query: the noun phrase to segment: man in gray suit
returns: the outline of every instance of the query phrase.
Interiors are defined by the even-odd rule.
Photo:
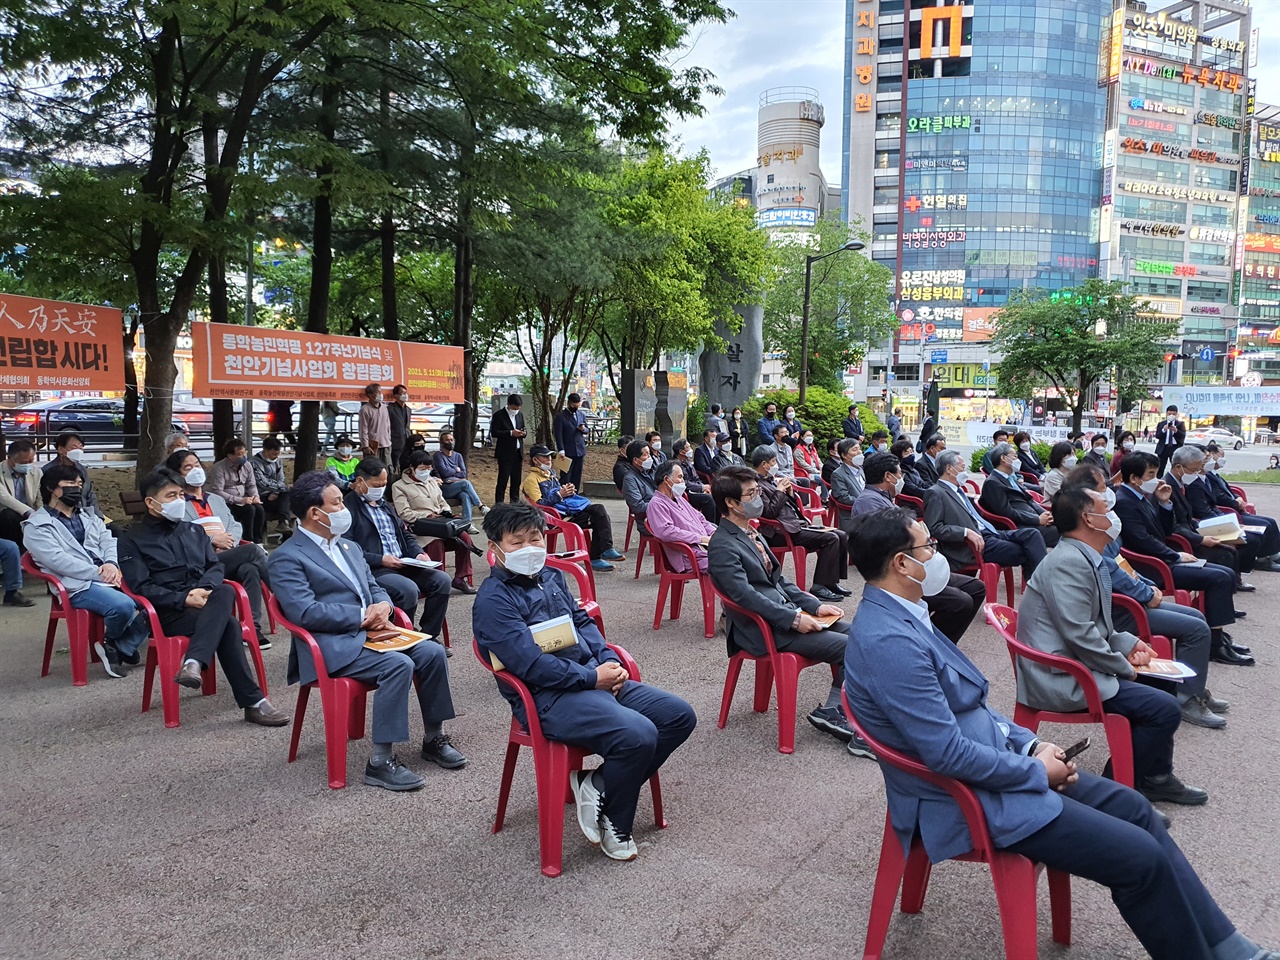
[[[320,649],[329,676],[348,678],[375,685],[372,732],[373,750],[363,777],[365,783],[394,791],[417,790],[426,782],[406,767],[392,751],[395,743],[408,740],[408,696],[415,679],[425,732],[421,757],[447,769],[461,768],[467,761],[443,731],[443,722],[454,717],[445,650],[440,644],[423,641],[402,652],[378,652],[364,648],[367,631],[389,627],[393,609],[388,593],[373,576],[360,548],[342,537],[352,522],[341,491],[325,471],[312,471],[296,480],[290,500],[300,524],[297,534],[271,553],[269,567],[278,602],[286,619],[310,632]],[[317,673],[309,647],[294,640],[290,654],[288,682],[314,682]]]
[[[1131,633],[1116,630],[1111,616],[1111,579],[1103,564],[1102,553],[1120,531],[1121,523],[1098,491],[1066,485],[1054,499],[1053,519],[1063,538],[1029,581],[1018,617],[1018,640],[1040,651],[1076,660],[1091,670],[1106,711],[1127,717],[1131,722],[1136,788],[1150,800],[1192,805],[1206,803],[1207,792],[1183,784],[1173,773],[1173,735],[1181,720],[1179,704],[1174,696],[1137,681],[1136,667],[1145,666],[1155,651]],[[1019,659],[1017,701],[1036,709],[1070,713],[1087,707],[1081,686],[1068,674]]]
[[[836,449],[839,464],[831,473],[830,482],[832,495],[838,502],[847,506],[853,506],[865,488],[865,476],[862,470],[865,458],[861,446],[856,439],[847,438],[838,442]],[[837,510],[837,520],[839,527],[847,533],[852,527],[852,510]]]
[[[849,752],[858,756],[874,757],[849,725],[840,703],[845,643],[849,624],[842,618],[825,631],[814,616],[844,615],[842,609],[798,588],[782,576],[781,567],[749,521],[761,517],[764,505],[757,473],[745,467],[726,467],[713,480],[712,493],[722,519],[708,545],[709,574],[716,589],[738,605],[762,616],[771,627],[776,649],[834,665],[836,672],[827,700],[808,715],[811,725],[849,743]],[[729,653],[742,649],[758,657],[767,652],[764,637],[754,621],[727,610]]]

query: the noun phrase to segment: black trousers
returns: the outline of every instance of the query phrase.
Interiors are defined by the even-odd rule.
[[[980,579],[962,574],[952,573],[947,587],[934,596],[923,598],[929,609],[934,626],[949,639],[957,645],[970,624],[986,600],[986,590]]]
[[[264,535],[266,520],[266,514],[262,504],[230,504],[229,508],[233,516],[243,526],[243,538],[254,543],[261,543]]]
[[[262,585],[270,586],[266,557],[257,545],[249,544],[239,546],[217,553],[218,560],[223,564],[225,578],[241,584],[248,595],[256,628],[260,634],[265,635],[269,632],[265,628],[267,621],[262,589]]]
[[[1079,781],[1062,792],[1063,810],[1051,823],[1005,848],[1055,869],[1105,885],[1127,924],[1154,960],[1185,960],[1211,957],[1211,950],[1236,932],[1162,824],[1152,805],[1138,792],[1087,772],[1080,772]]]
[[[519,450],[513,454],[506,456],[498,456],[497,461],[498,472],[494,500],[494,505],[504,502],[504,491],[509,485],[509,499],[513,504],[521,501],[520,491],[522,468],[522,463]]]
[[[1046,555],[1045,541],[1037,529],[1027,528],[1020,528],[1012,531],[999,531],[984,533],[984,548],[982,560],[1004,566],[1022,566],[1024,577],[1029,578]]]
[[[1043,539],[1046,549],[1051,549],[1057,545],[1060,539],[1060,535],[1055,526],[1038,525],[1034,527],[1019,528],[1022,529],[1033,529],[1037,531]]]
[[[690,503],[695,509],[699,510],[708,521],[714,524],[718,524],[718,518],[713,498],[710,494],[705,492],[699,493],[689,492],[687,496]]]
[[[224,583],[213,589],[204,607],[199,609],[185,607],[180,613],[160,612],[160,621],[167,635],[187,635],[191,639],[184,658],[197,660],[203,669],[208,669],[215,654],[239,707],[244,708],[253,706],[263,699],[263,693],[252,673],[243,646],[243,632],[238,618],[234,588]]]
[[[373,570],[374,576],[387,592],[393,604],[412,622],[414,618],[420,598],[426,600],[419,629],[432,637],[437,637],[441,634],[447,611],[447,603],[452,590],[452,580],[442,568],[428,569],[406,566],[395,570],[379,566]]]
[[[1205,618],[1211,628],[1223,628],[1235,622],[1233,597],[1234,593],[1235,573],[1231,568],[1208,563],[1196,568],[1183,563],[1171,564],[1172,579],[1177,588],[1203,592],[1205,596]]]
[[[562,484],[566,482],[571,484],[581,493],[582,474],[585,456],[581,457],[570,457],[570,468],[567,474],[563,473],[560,476]]]
[[[1246,533],[1250,540],[1257,538],[1259,544],[1257,556],[1268,557],[1280,552],[1280,527],[1275,519],[1258,515],[1245,515],[1241,520],[1242,525],[1266,527],[1266,532],[1260,535],[1258,534]]]
[[[1140,785],[1150,777],[1171,773],[1173,768],[1174,734],[1181,722],[1179,703],[1174,695],[1142,682],[1119,680],[1118,692],[1103,703],[1104,712],[1126,717],[1130,721],[1134,763],[1135,783]],[[1107,773],[1111,769],[1108,760]]]
[[[848,572],[848,534],[842,530],[817,530],[809,528],[803,528],[790,536],[793,543],[815,553],[817,558],[813,580],[814,584],[830,588],[846,577]],[[767,539],[771,546],[781,546],[784,542],[781,537]]]
[[[565,519],[584,529],[591,531],[591,543],[590,556],[592,560],[600,559],[602,554],[613,549],[613,537],[610,518],[603,504],[593,503],[583,510],[566,516]]]
[[[19,551],[24,550],[24,543],[22,522],[24,517],[19,516],[17,512],[9,508],[4,508],[0,513],[0,539],[10,540],[18,545]]]
[[[265,519],[272,519],[286,522],[292,519],[289,497],[289,491],[262,495]]]

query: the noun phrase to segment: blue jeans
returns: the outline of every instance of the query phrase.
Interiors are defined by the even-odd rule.
[[[472,521],[472,508],[482,503],[470,481],[465,479],[458,479],[441,485],[442,495],[447,498],[459,498],[461,502],[461,519],[469,523]]]
[[[20,552],[16,543],[10,540],[0,539],[0,569],[2,567],[4,592],[8,593],[20,590],[23,585],[23,581],[20,560]]]
[[[101,583],[92,583],[88,588],[71,596],[72,607],[89,611],[104,617],[105,638],[113,643],[122,654],[131,655],[138,651],[149,635],[149,625],[147,619],[139,611],[133,599],[118,590]]]

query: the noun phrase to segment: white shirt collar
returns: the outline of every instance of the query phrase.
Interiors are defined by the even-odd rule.
[[[895,600],[927,628],[931,628],[928,605],[921,601],[911,601],[895,593],[883,591]]]
[[[329,539],[316,534],[299,524],[297,528],[298,532],[303,533],[319,546],[323,550],[327,553],[333,552],[338,538]]]

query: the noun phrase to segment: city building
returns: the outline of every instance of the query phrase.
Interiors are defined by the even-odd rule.
[[[1280,383],[1280,106],[1257,105],[1253,112],[1249,161],[1247,167],[1245,232],[1243,242],[1242,287],[1235,341],[1238,352],[1230,382],[1236,386],[1255,387]]]

